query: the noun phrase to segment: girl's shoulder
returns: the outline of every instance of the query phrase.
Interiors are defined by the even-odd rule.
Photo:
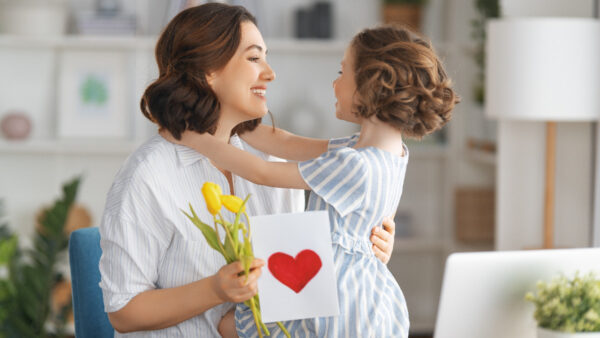
[[[346,147],[351,147],[355,145],[358,140],[359,136],[358,132],[352,135],[339,138],[333,138],[329,140],[328,149],[329,150],[331,150]]]

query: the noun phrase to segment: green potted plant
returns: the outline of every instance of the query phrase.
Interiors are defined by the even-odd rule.
[[[537,293],[529,292],[525,295],[525,299],[535,304],[534,316],[538,325],[538,338],[600,338],[600,280],[595,273],[591,272],[582,276],[577,272],[573,278],[568,278],[563,275],[555,278],[550,282],[539,281],[536,287]]]
[[[81,178],[76,178],[63,185],[61,198],[57,199],[53,205],[43,211],[39,218],[39,224],[33,236],[33,247],[24,249],[19,247],[17,237],[5,222],[0,221],[0,338],[21,337],[67,337],[66,327],[67,316],[71,308],[70,301],[57,307],[53,308],[53,291],[57,285],[63,278],[59,270],[60,259],[65,257],[68,245],[68,234],[64,231],[69,213],[74,203]]]
[[[386,23],[398,23],[406,25],[420,32],[423,8],[427,4],[428,0],[383,0],[382,12],[383,22]]]
[[[476,44],[473,56],[477,66],[477,77],[473,86],[474,96],[475,100],[478,104],[483,105],[485,97],[485,90],[484,86],[485,80],[485,64],[486,24],[487,20],[491,18],[496,18],[500,16],[500,7],[499,0],[474,0],[474,4],[477,12],[477,17],[471,21],[472,31],[471,35]]]

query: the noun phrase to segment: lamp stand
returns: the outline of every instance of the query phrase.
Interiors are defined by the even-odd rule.
[[[556,136],[556,122],[546,122],[546,134],[545,177],[545,199],[544,208],[543,249],[550,249],[554,247],[554,211],[555,177],[555,172]]]

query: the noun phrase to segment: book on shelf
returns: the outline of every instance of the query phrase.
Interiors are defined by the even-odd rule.
[[[74,18],[75,28],[79,34],[102,35],[134,35],[136,32],[136,18],[134,14],[119,13],[112,15],[101,14],[101,13],[94,11],[81,11],[76,13]]]

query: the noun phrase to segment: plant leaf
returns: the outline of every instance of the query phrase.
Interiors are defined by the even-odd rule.
[[[215,231],[209,226],[201,221],[197,216],[190,203],[190,209],[193,215],[191,216],[183,210],[182,211],[193,223],[202,233],[207,241],[210,247],[219,252],[225,257],[226,253],[222,251],[219,244],[219,240]]]

